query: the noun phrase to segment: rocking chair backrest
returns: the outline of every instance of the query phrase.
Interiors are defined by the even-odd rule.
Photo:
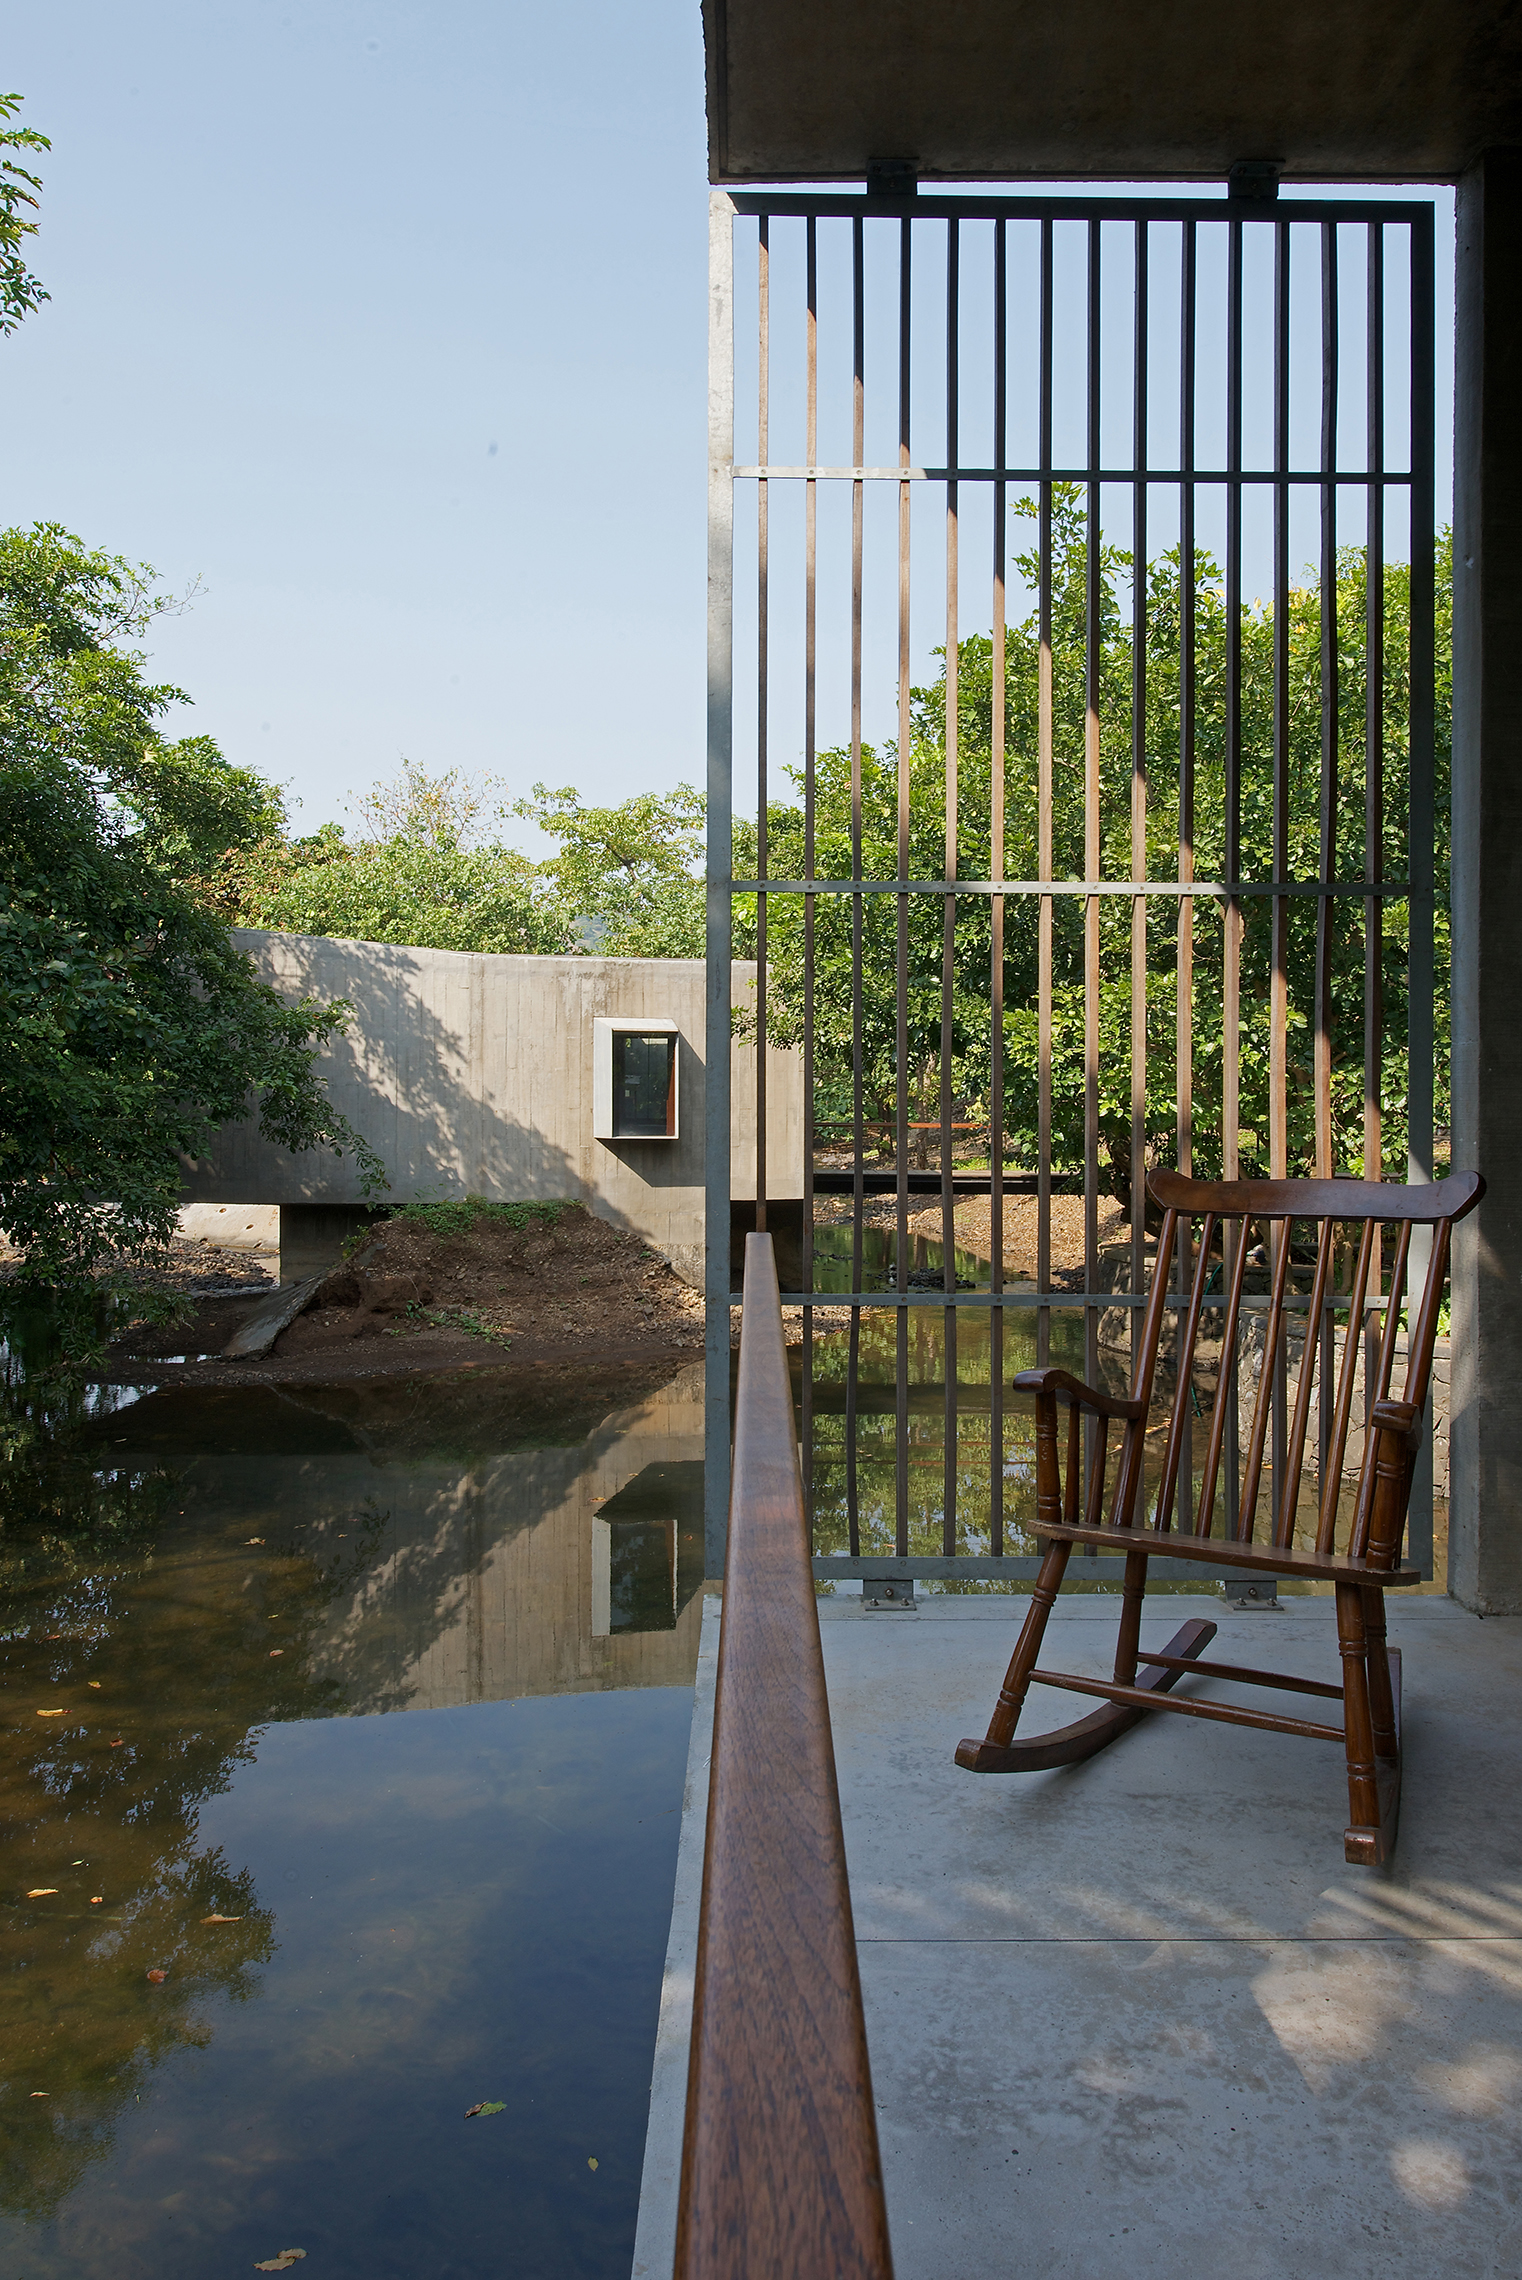
[[[1369,1428],[1374,1403],[1389,1400],[1403,1313],[1413,1226],[1433,1228],[1425,1287],[1410,1314],[1405,1379],[1399,1396],[1419,1420],[1425,1407],[1453,1224],[1475,1208],[1485,1190],[1479,1174],[1462,1172],[1437,1183],[1407,1186],[1342,1179],[1197,1181],[1167,1169],[1150,1175],[1147,1189],[1164,1214],[1132,1382],[1140,1410],[1130,1425],[1116,1479],[1112,1525],[1134,1525],[1143,1491],[1145,1438],[1176,1253],[1180,1264],[1179,1289],[1190,1288],[1178,1344],[1177,1389],[1167,1429],[1152,1525],[1170,1529],[1191,1434],[1191,1387],[1203,1319],[1224,1316],[1216,1396],[1210,1418],[1193,1534],[1211,1535],[1224,1453],[1234,1440],[1236,1378],[1246,1270],[1252,1257],[1267,1266],[1269,1285],[1263,1354],[1234,1527],[1224,1512],[1222,1534],[1252,1541],[1279,1369],[1289,1350],[1288,1315],[1305,1307],[1306,1330],[1292,1412],[1284,1420],[1277,1510],[1270,1512],[1268,1541],[1280,1548],[1293,1543],[1313,1392],[1319,1380],[1319,1499],[1316,1550],[1333,1553],[1360,1347],[1364,1346],[1364,1450],[1345,1551],[1393,1566],[1400,1545],[1369,1542],[1378,1436]],[[1338,1228],[1352,1222],[1358,1232],[1349,1290],[1332,1288]],[[1315,1253],[1297,1252],[1291,1235],[1300,1221],[1315,1224]],[[1290,1289],[1296,1267],[1311,1271],[1308,1302]],[[1386,1291],[1382,1231],[1395,1229]],[[1263,1251],[1253,1253],[1253,1224],[1263,1227]],[[1346,1314],[1339,1342],[1337,1314]]]

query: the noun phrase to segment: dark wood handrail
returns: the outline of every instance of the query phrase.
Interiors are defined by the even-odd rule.
[[[891,2280],[891,2260],[835,1767],[775,1264],[769,1235],[748,1235],[730,1513],[675,2267],[676,2280]]]

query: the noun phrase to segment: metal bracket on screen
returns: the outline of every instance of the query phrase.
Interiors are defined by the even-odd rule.
[[[1248,1576],[1238,1572],[1225,1578],[1224,1587],[1227,1604],[1236,1612],[1279,1611],[1282,1604],[1278,1596],[1278,1577]]]
[[[871,1611],[916,1611],[915,1577],[899,1572],[885,1572],[863,1575],[861,1590],[863,1610]]]

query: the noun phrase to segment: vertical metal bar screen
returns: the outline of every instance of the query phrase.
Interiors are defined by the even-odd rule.
[[[1154,1268],[1183,1302],[1194,1260],[1156,1261],[1144,1180],[1158,1162],[1201,1173],[1432,1178],[1442,877],[1435,863],[1441,751],[1433,433],[1433,210],[1424,202],[809,197],[715,193],[711,236],[709,666],[709,1560],[717,1566],[726,1497],[730,1359],[729,960],[758,961],[748,1029],[764,1119],[767,1048],[797,1051],[805,1090],[798,1161],[757,1133],[756,1225],[773,1231],[792,1310],[804,1478],[819,1574],[1030,1575],[1030,1426],[1006,1390],[1013,1371],[1050,1358],[1119,1389]],[[1227,1525],[1239,1496],[1238,1385],[1250,1338],[1219,1390]],[[1285,1344],[1272,1358],[1267,1456],[1276,1495],[1286,1458]],[[1431,1567],[1431,1452],[1412,1504],[1410,1553]],[[1352,1265],[1304,1345],[1329,1356]],[[1186,1429],[1177,1494],[1188,1527],[1198,1456]]]

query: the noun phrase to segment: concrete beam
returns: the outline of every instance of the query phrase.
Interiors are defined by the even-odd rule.
[[[926,179],[1082,178],[1221,180],[1238,160],[1275,159],[1289,179],[1451,179],[1488,146],[1522,140],[1522,14],[1498,0],[1306,0],[1223,8],[1214,0],[968,0],[933,8],[921,0],[704,0],[711,179],[717,182],[862,180],[870,159],[913,159]]]
[[[1522,708],[1517,699],[1517,639],[1522,624],[1522,149],[1490,151],[1461,181],[1457,207],[1457,328],[1454,611],[1453,896],[1453,1146],[1456,1167],[1481,1169],[1490,1185],[1480,1211],[1457,1232],[1454,1258],[1450,1454],[1449,1588],[1467,1606],[1481,1612],[1522,1612],[1522,1102],[1522,1060],[1517,1051],[1518,982],[1522,972]]]

